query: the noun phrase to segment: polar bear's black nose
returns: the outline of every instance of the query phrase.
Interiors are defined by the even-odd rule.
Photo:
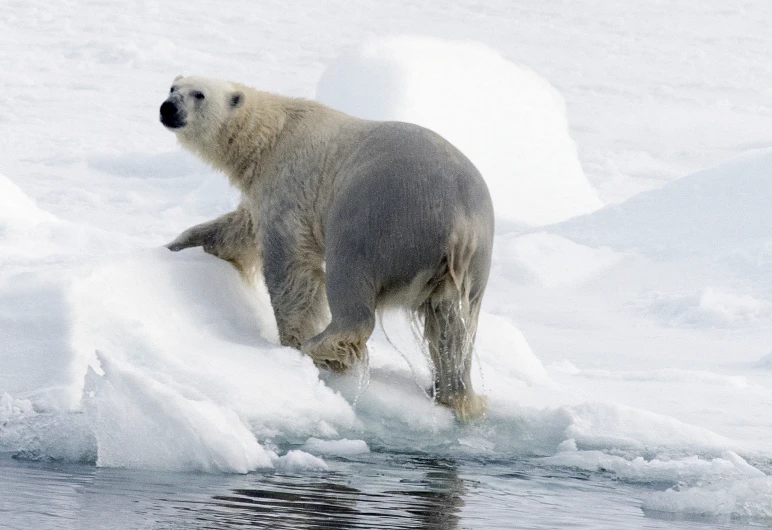
[[[160,113],[163,118],[172,118],[179,112],[175,104],[169,101],[165,101],[160,108]]]
[[[173,128],[178,128],[184,126],[184,117],[175,103],[171,101],[167,100],[160,106],[160,120],[166,127]]]

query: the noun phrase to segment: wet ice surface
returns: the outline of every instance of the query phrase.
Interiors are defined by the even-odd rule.
[[[0,455],[0,526],[11,529],[86,528],[237,528],[241,527],[285,529],[316,528],[452,529],[457,528],[576,528],[599,529],[640,528],[761,528],[772,521],[750,521],[725,517],[687,517],[641,510],[641,497],[658,488],[659,484],[633,485],[620,482],[607,475],[547,466],[530,459],[502,461],[460,460],[412,454],[373,453],[329,461],[330,471],[295,473],[270,472],[236,475],[169,473],[97,468],[87,465],[21,462]]]

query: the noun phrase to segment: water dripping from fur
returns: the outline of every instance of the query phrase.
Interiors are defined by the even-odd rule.
[[[356,363],[355,368],[357,379],[357,390],[353,400],[352,408],[356,413],[358,402],[360,398],[368,388],[371,380],[370,359],[369,353],[363,357],[362,362]]]
[[[406,362],[410,370],[413,381],[425,396],[434,403],[434,392],[431,393],[421,384],[419,375],[415,367],[408,357],[404,353],[392,340],[387,331],[381,314],[379,317],[380,326],[388,343]],[[411,330],[418,344],[422,345],[422,335],[423,331],[419,328],[420,325],[412,313],[407,313],[411,318],[409,319]],[[429,355],[425,348],[421,348],[427,361],[432,369],[432,378],[434,377],[433,366]]]

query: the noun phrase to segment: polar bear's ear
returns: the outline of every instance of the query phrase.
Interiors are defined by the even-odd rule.
[[[174,79],[174,82],[179,81],[179,80],[184,78],[184,76],[180,74],[181,75],[177,75]]]
[[[237,91],[230,95],[229,103],[231,108],[236,108],[240,106],[244,100],[244,96],[242,92]]]

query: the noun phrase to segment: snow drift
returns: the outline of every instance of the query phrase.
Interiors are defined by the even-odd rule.
[[[564,101],[557,91],[545,80],[527,68],[510,63],[495,51],[479,43],[444,41],[420,37],[395,37],[370,40],[345,52],[328,66],[318,83],[316,98],[323,103],[366,119],[408,121],[435,130],[452,142],[473,161],[485,178],[491,192],[497,217],[503,220],[539,225],[555,222],[598,209],[602,204],[593,187],[585,177],[579,162],[576,146],[569,135]]]
[[[552,229],[578,242],[594,245],[601,244],[620,250],[636,249],[645,252],[682,253],[686,252],[723,253],[741,247],[767,244],[772,238],[772,217],[769,212],[772,196],[772,148],[749,153],[714,168],[701,171],[672,182],[657,190],[642,193],[619,205],[610,206],[593,213],[567,221]]]

